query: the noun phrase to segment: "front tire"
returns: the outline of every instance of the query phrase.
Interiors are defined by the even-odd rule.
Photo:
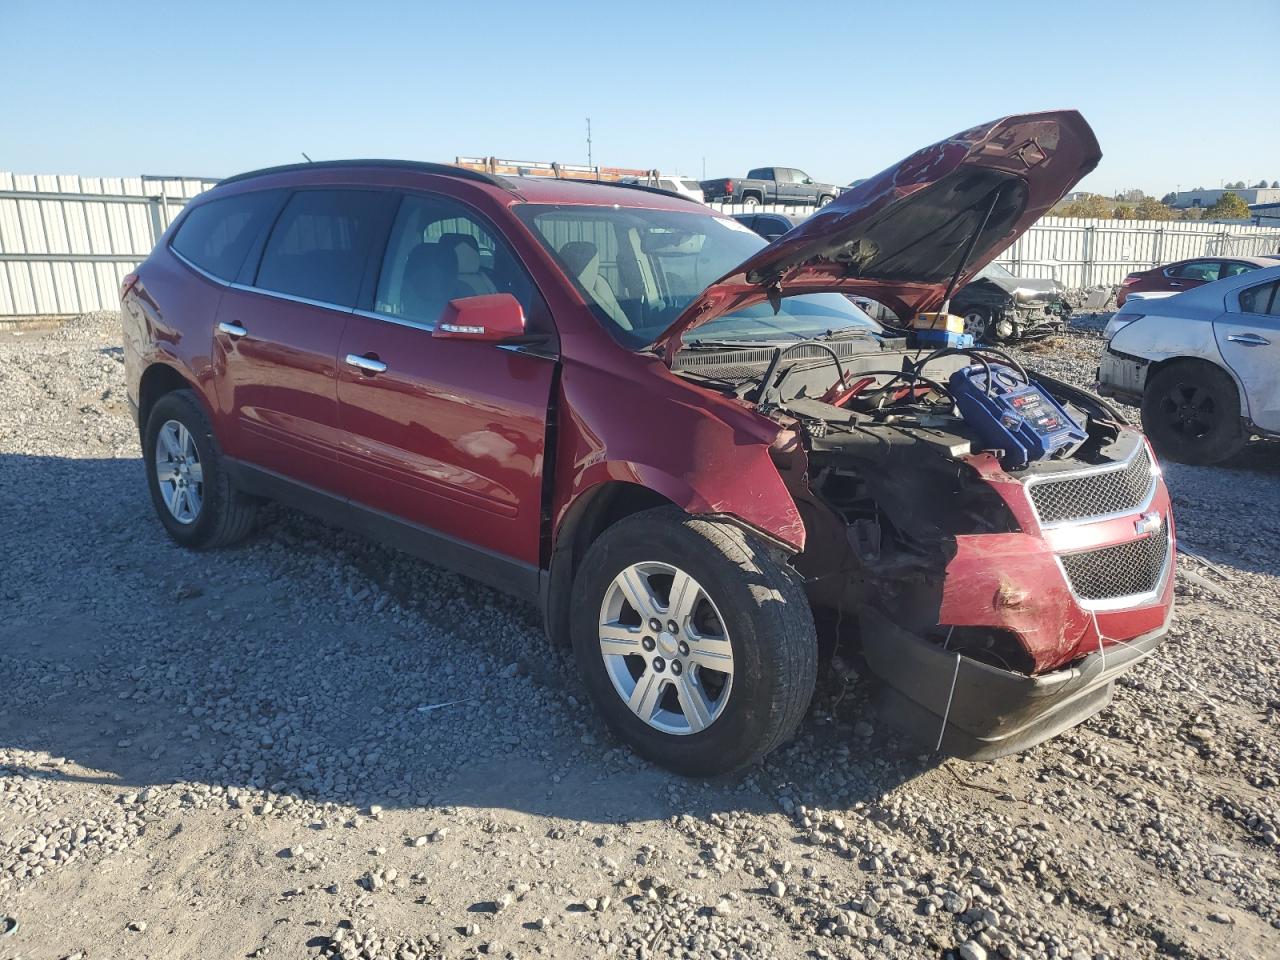
[[[143,452],[149,490],[159,519],[173,540],[189,549],[204,549],[229,545],[244,538],[251,531],[256,511],[256,501],[238,490],[227,473],[209,419],[191,390],[179,390],[160,396],[149,413],[143,435]]]
[[[1143,427],[1159,456],[1179,462],[1196,465],[1208,465],[1226,460],[1240,451],[1246,440],[1241,422],[1239,393],[1234,382],[1223,370],[1206,362],[1182,361],[1161,369],[1147,382],[1141,403],[1141,415]]]
[[[792,736],[807,710],[816,682],[817,638],[808,602],[794,574],[761,543],[730,524],[691,517],[674,508],[660,508],[629,517],[607,529],[585,555],[575,581],[571,632],[577,664],[588,693],[614,733],[644,758],[688,776],[712,776],[736,771],[753,764]]]
[[[963,317],[965,332],[973,336],[975,343],[985,343],[994,342],[992,323],[989,311],[979,307],[972,307],[965,310]]]

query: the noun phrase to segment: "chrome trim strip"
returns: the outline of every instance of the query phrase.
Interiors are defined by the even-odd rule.
[[[176,258],[198,274],[213,282],[225,287],[231,287],[232,283],[216,276],[203,269],[182,255],[170,245],[166,245],[166,249]]]
[[[1022,482],[1029,504],[1041,530],[1051,530],[1066,527],[1107,521],[1145,511],[1149,508],[1155,497],[1160,469],[1157,462],[1146,453],[1150,460],[1151,480],[1144,498],[1140,503],[1132,507],[1101,514],[1091,514],[1051,523],[1044,523],[1031,492],[1033,486],[1060,482],[1127,470],[1139,454],[1146,451],[1145,442],[1140,442],[1127,458],[1116,463],[1093,467],[1086,467],[1045,476],[1031,476]]]
[[[430,332],[434,330],[434,324],[429,325],[421,321],[413,321],[408,319],[374,311],[356,309],[352,311],[353,315],[365,318],[384,321],[398,325]]]
[[[233,282],[228,284],[229,288],[239,291],[260,294],[275,298],[310,306],[314,306],[339,312],[349,314],[354,312],[354,308],[330,302],[317,300],[239,283]]]
[[[1167,546],[1166,555],[1158,582],[1152,590],[1137,594],[1120,597],[1091,600],[1080,597],[1075,590],[1059,554],[1055,554],[1054,559],[1062,575],[1069,592],[1083,610],[1094,612],[1105,612],[1142,606],[1155,601],[1159,598],[1167,586],[1172,569],[1172,562],[1175,550],[1175,542],[1173,536],[1167,534]],[[1070,555],[1093,552],[1106,547],[1077,551],[1073,551]],[[1111,546],[1120,546],[1124,544],[1115,544]]]

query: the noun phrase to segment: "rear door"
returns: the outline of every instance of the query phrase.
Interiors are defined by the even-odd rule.
[[[1256,425],[1265,430],[1280,432],[1280,281],[1273,281],[1242,289],[1238,296],[1238,310],[1222,314],[1214,323],[1215,338],[1223,358],[1244,386],[1249,414]]]
[[[447,539],[535,568],[539,561],[543,462],[548,415],[557,364],[553,348],[518,347],[432,338],[431,332],[450,299],[488,293],[510,292],[523,304],[529,330],[554,336],[549,313],[528,274],[495,227],[470,207],[444,195],[415,193],[403,196],[382,256],[376,287],[368,303],[349,318],[339,349],[338,399],[342,444],[339,456],[344,492],[353,502],[430,529]]]
[[[335,491],[339,440],[335,362],[342,333],[358,296],[373,241],[384,231],[395,197],[394,193],[353,189],[304,189],[292,193],[262,246],[260,258],[251,256],[237,283],[232,284],[220,301],[215,343],[217,393],[229,427],[224,442],[230,456],[321,490]]]

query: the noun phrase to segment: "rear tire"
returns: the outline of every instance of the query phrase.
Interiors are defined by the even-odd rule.
[[[587,551],[575,580],[571,631],[576,660],[587,692],[614,733],[640,755],[677,773],[701,777],[730,773],[751,765],[792,737],[807,710],[816,683],[817,639],[808,601],[794,574],[761,543],[730,524],[691,517],[676,508],[661,508],[630,516],[607,529]]]
[[[150,410],[143,436],[143,452],[148,485],[157,515],[171,538],[181,545],[195,550],[228,546],[244,538],[251,531],[258,502],[236,489],[225,469],[223,458],[208,418],[192,390],[179,390],[161,396]]]
[[[753,210],[759,206],[760,202],[758,198],[754,196],[745,196],[742,200],[742,206],[748,210]]]
[[[820,208],[824,207],[833,201],[835,197],[828,195],[824,195],[817,198],[816,207]]]
[[[1208,362],[1182,361],[1160,369],[1146,384],[1141,405],[1142,425],[1156,451],[1163,458],[1194,465],[1208,465],[1226,460],[1240,451],[1246,440],[1241,421],[1239,393],[1234,382],[1226,372]]]

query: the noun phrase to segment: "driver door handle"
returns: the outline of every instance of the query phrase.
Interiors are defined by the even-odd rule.
[[[237,339],[247,335],[247,329],[238,324],[227,322],[221,322],[217,325],[219,331]]]
[[[1270,344],[1269,340],[1259,335],[1250,333],[1244,334],[1234,334],[1226,336],[1228,341],[1248,346],[1261,346]]]
[[[368,373],[379,373],[384,372],[388,369],[387,364],[377,359],[353,354],[348,354],[344,360],[347,364]]]

